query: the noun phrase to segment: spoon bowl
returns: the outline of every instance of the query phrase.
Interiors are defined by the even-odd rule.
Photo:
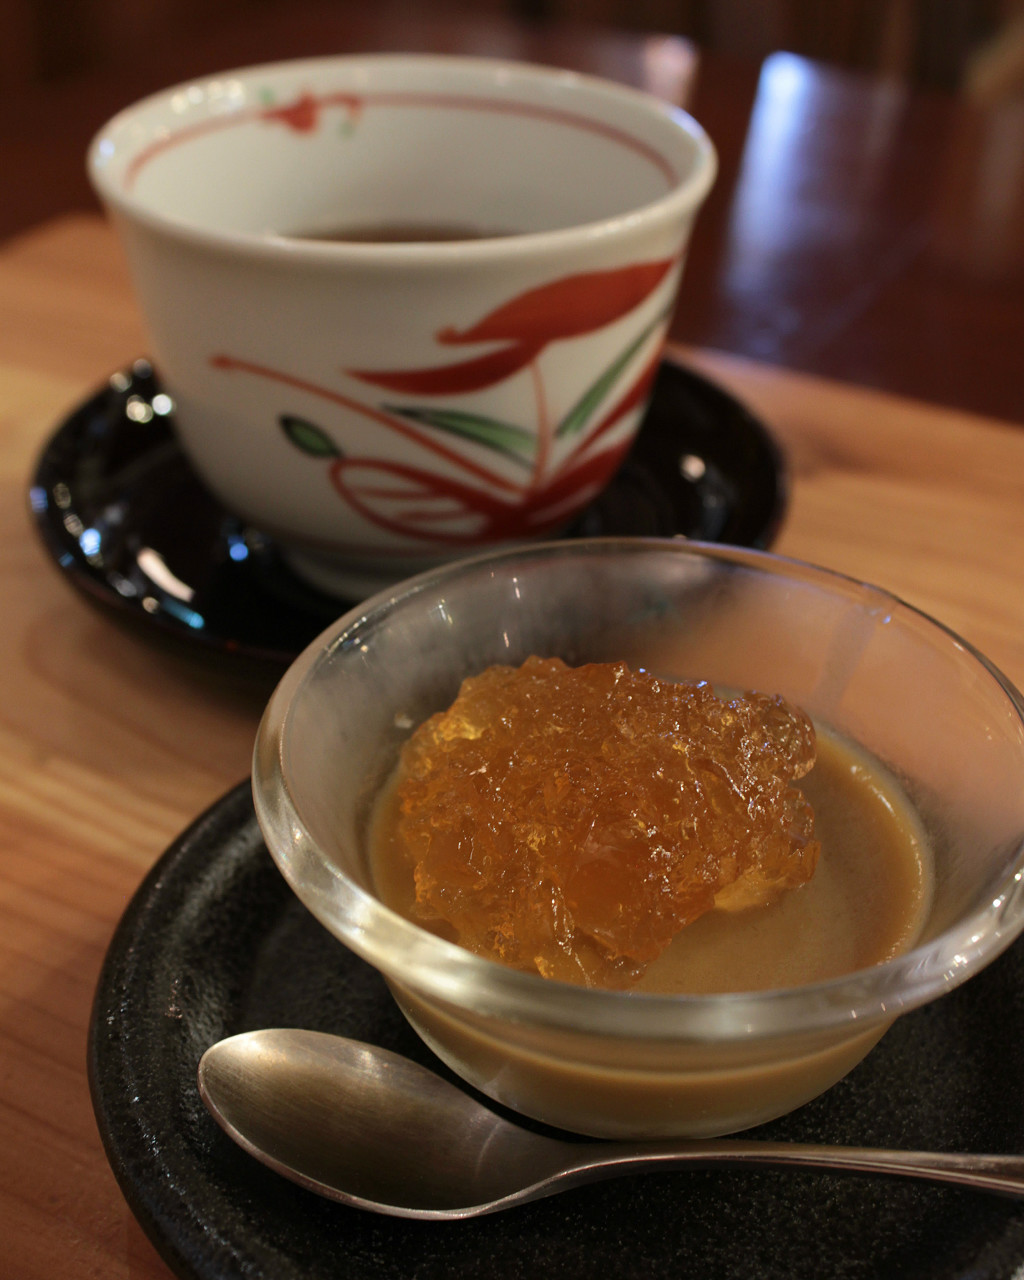
[[[505,1119],[432,1071],[387,1050],[341,1037],[297,1029],[271,1029],[240,1034],[218,1042],[204,1053],[198,1067],[199,1094],[217,1122],[236,1143],[264,1164],[317,1194],[358,1207],[408,1219],[461,1219],[498,1211],[600,1178],[717,1163],[811,1166],[824,1169],[896,1174],[959,1184],[1024,1197],[1024,1157],[907,1152],[728,1139],[629,1143],[573,1141],[531,1132]]]

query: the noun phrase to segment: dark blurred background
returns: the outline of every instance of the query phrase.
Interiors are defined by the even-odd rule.
[[[1024,7],[1019,0],[460,0],[422,0],[409,6],[410,13],[461,9],[475,16],[510,14],[533,21],[570,21],[688,36],[706,50],[761,60],[774,51],[784,50],[844,67],[902,77],[916,85],[957,92],[974,79],[1019,73],[1019,45],[1024,44]],[[244,21],[255,12],[288,11],[292,0],[0,0],[0,84],[7,93],[26,83],[50,83],[129,58],[157,58],[165,41],[178,42],[225,20]],[[336,0],[329,8],[357,13],[367,8],[366,0]]]
[[[90,138],[111,114],[147,93],[234,67],[298,56],[346,52],[426,50],[520,59],[569,67],[643,86],[686,105],[710,132],[720,155],[719,177],[697,224],[672,335],[681,342],[1024,422],[1024,382],[1019,373],[1024,316],[1024,0],[0,0],[0,243],[66,213],[99,211],[83,163]]]

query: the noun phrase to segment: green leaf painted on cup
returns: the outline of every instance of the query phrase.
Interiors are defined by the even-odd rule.
[[[339,457],[342,453],[327,434],[319,427],[305,419],[293,415],[281,414],[279,420],[280,426],[291,442],[302,451],[315,457]]]
[[[587,424],[629,363],[650,336],[662,322],[663,316],[659,315],[602,373],[569,410],[559,423],[555,432],[557,438],[575,435]]]
[[[452,409],[437,409],[425,407],[384,406],[388,412],[474,442],[504,455],[526,468],[530,466],[536,449],[536,438],[531,432],[521,427],[486,416]]]

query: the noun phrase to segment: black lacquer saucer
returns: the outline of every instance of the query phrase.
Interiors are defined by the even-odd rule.
[[[158,861],[134,897],[113,938],[97,988],[89,1039],[89,1072],[95,1113],[112,1168],[136,1217],[173,1270],[185,1280],[328,1280],[445,1280],[590,1280],[648,1280],[653,1276],[751,1280],[1010,1280],[1024,1273],[1024,1203],[962,1189],[895,1179],[794,1171],[715,1170],[664,1174],[595,1184],[500,1215],[458,1223],[421,1223],[374,1215],[320,1199],[262,1167],[235,1147],[205,1112],[196,1089],[196,1067],[203,1050],[222,1036],[254,1028],[292,1025],[349,1035],[408,1055],[446,1074],[401,1018],[380,976],[331,937],[295,899],[264,848],[245,782],[212,807]],[[760,1131],[782,1140],[1012,1153],[1024,1150],[1024,949],[1020,942],[964,987],[899,1021],[858,1069],[820,1098]]]
[[[176,441],[170,404],[148,362],[139,360],[130,370],[120,372],[60,424],[39,458],[29,495],[37,529],[49,554],[74,586],[123,617],[195,645],[286,664],[328,624],[358,602],[325,595],[298,578],[285,564],[273,539],[226,513],[197,477]],[[761,548],[769,546],[783,517],[786,495],[784,460],[766,428],[728,393],[697,374],[667,361],[658,374],[653,400],[631,454],[612,483],[565,536],[633,535],[689,537]]]

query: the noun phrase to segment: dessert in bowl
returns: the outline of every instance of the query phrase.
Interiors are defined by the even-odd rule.
[[[315,641],[289,669],[267,707],[254,755],[254,796],[268,847],[295,893],[328,929],[382,972],[406,1017],[437,1054],[472,1085],[524,1114],[578,1132],[615,1137],[707,1136],[745,1128],[792,1109],[832,1085],[870,1050],[894,1019],[959,985],[1008,946],[1024,927],[1024,703],[1011,684],[964,640],[883,590],[773,555],[675,541],[602,539],[541,545],[463,562],[409,581],[350,612]],[[464,679],[496,665],[516,667],[533,657],[562,659],[570,667],[618,662],[666,681],[706,681],[719,693],[760,689],[803,711],[818,731],[818,763],[806,779],[820,829],[821,862],[812,879],[765,908],[705,913],[671,945],[633,984],[619,988],[554,980],[467,949],[417,915],[386,853],[388,795],[403,748],[420,724],[452,704]],[[893,850],[831,897],[829,865],[874,858],[883,845]],[[844,931],[833,917],[845,894],[855,938],[842,956]]]

